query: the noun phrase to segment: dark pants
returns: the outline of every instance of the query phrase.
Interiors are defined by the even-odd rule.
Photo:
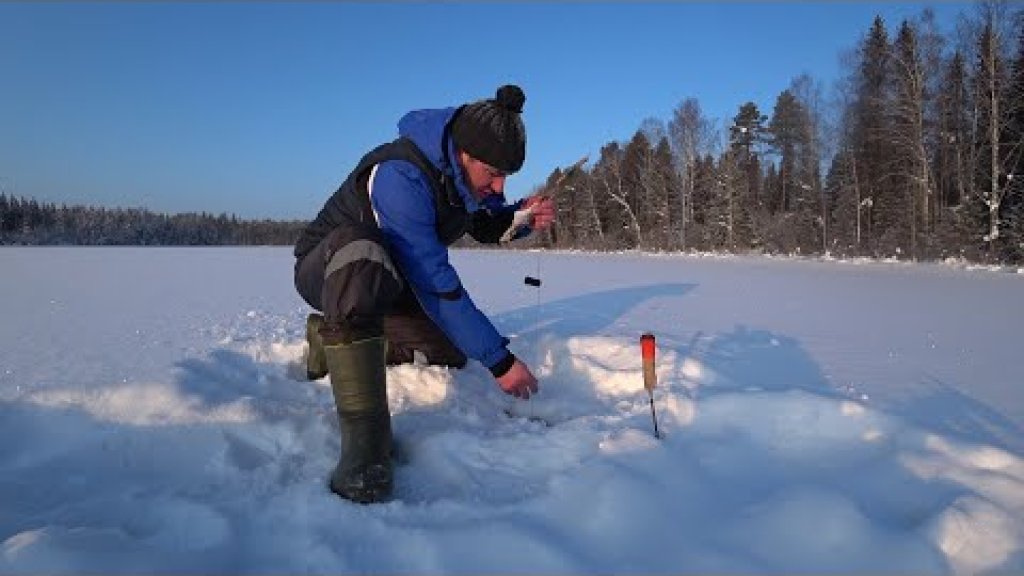
[[[336,228],[310,252],[296,262],[295,285],[299,293],[308,304],[324,314],[324,340],[354,341],[383,335],[388,341],[388,364],[412,363],[415,351],[420,351],[429,364],[462,367],[468,362],[466,357],[425,313],[385,248],[380,232],[375,226]]]

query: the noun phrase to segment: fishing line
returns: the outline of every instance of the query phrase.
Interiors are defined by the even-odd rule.
[[[536,292],[535,322],[535,326],[540,326],[541,304],[541,276],[540,272],[541,264],[541,255],[540,250],[537,250],[536,255],[536,273],[537,285],[535,286]],[[532,421],[534,417],[534,410],[533,395],[528,399],[529,417]]]
[[[535,248],[536,252],[535,269],[535,276],[525,276],[524,283],[536,289],[535,320],[535,329],[541,325],[541,299],[540,288],[542,284],[541,277],[541,252],[539,248]],[[565,179],[571,174],[580,169],[589,157],[585,155],[563,173],[553,185],[537,194],[537,198],[553,200]],[[519,226],[528,222],[532,223],[533,213],[536,203],[529,208],[514,215],[512,224],[506,231],[499,240],[500,243],[510,242]],[[530,420],[535,420],[533,412],[533,394],[527,399]],[[512,413],[511,409],[507,412]]]
[[[542,283],[541,279],[541,258],[540,249],[536,250],[535,269],[535,276],[528,275],[524,277],[524,284],[533,287],[536,291],[534,318],[534,328],[540,326],[541,320],[540,316],[541,312],[541,296],[540,292]],[[528,420],[535,420],[534,413],[533,394],[527,399],[528,411]],[[513,399],[513,406],[515,402]]]

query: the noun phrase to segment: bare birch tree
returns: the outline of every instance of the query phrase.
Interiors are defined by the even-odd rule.
[[[687,225],[693,221],[693,201],[697,175],[697,164],[701,156],[711,152],[716,139],[714,123],[703,115],[698,100],[689,98],[679,104],[674,110],[668,127],[669,139],[675,160],[680,183],[678,228],[679,248],[685,251],[688,247],[687,236]]]

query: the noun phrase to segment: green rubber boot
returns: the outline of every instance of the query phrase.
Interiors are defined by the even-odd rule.
[[[332,344],[323,346],[340,423],[342,447],[340,460],[330,479],[330,489],[341,497],[363,504],[382,501],[390,497],[393,484],[393,474],[391,458],[392,440],[391,422],[386,393],[386,341],[384,337],[376,337],[345,344]]]
[[[328,373],[328,369],[324,349],[323,340],[319,333],[320,328],[324,325],[324,317],[316,313],[312,313],[308,315],[306,325],[306,338],[308,346],[308,350],[306,362],[307,368],[307,378],[312,381],[324,378]]]

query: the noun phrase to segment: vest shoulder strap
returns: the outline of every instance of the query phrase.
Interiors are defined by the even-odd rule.
[[[410,139],[402,137],[390,142],[379,146],[365,156],[356,171],[359,174],[367,174],[373,166],[389,160],[402,160],[410,162],[426,175],[435,193],[444,196],[447,178],[424,154]]]

